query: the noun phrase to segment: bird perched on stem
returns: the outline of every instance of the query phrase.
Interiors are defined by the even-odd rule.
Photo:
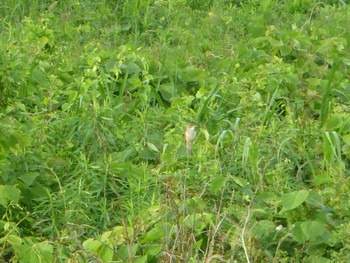
[[[189,155],[192,149],[192,142],[194,141],[196,134],[195,127],[196,126],[191,123],[190,123],[187,128],[185,134],[186,145],[187,149],[187,152]]]

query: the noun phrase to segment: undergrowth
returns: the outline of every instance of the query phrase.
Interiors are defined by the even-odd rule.
[[[282,2],[273,0],[255,1],[140,0],[114,1],[5,1],[1,4],[0,85],[0,262],[347,262],[349,253],[349,179],[350,135],[349,96],[350,34],[348,24],[350,11],[347,1],[298,1]],[[190,156],[183,139],[188,123],[195,123],[197,132]]]

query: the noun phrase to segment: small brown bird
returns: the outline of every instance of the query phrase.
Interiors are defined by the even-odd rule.
[[[192,148],[192,142],[194,141],[196,134],[195,127],[196,126],[191,123],[190,123],[187,128],[185,134],[186,145],[188,154],[191,152]]]

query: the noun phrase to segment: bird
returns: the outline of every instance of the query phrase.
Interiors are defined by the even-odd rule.
[[[191,123],[188,124],[185,134],[185,138],[187,150],[188,155],[191,152],[192,148],[192,142],[194,141],[196,134],[195,128],[196,126]]]

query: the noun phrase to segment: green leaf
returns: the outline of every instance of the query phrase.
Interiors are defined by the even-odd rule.
[[[102,262],[109,262],[113,260],[114,252],[113,248],[113,244],[112,240],[108,240],[108,242],[105,242],[103,246],[101,246],[100,250],[98,252],[98,257],[104,261]]]
[[[40,243],[33,245],[33,247],[39,259],[38,263],[39,262],[53,262],[53,247],[52,245],[45,242],[41,243]]]
[[[155,227],[148,232],[142,242],[145,243],[149,243],[162,238],[163,236],[163,229],[157,225]]]
[[[176,90],[173,84],[167,83],[159,86],[159,91],[162,97],[165,101],[170,102],[172,101],[173,97],[175,97],[177,94]]]
[[[19,176],[20,179],[25,185],[29,187],[35,180],[39,175],[38,173],[30,172],[26,173],[25,173]]]
[[[332,116],[327,120],[326,125],[326,129],[329,130],[333,131],[336,130],[342,126],[343,122],[342,117],[338,115],[334,115]]]
[[[143,263],[147,262],[147,255],[145,255],[143,256],[134,258],[134,261],[132,262],[137,263]]]
[[[257,218],[259,219],[259,218],[263,219],[264,218],[268,218],[270,214],[270,211],[264,210],[266,209],[258,208],[253,210],[252,211],[252,215]]]
[[[160,152],[159,151],[155,145],[149,142],[147,142],[147,146],[151,149],[156,152]]]
[[[321,222],[315,221],[306,221],[301,224],[301,228],[304,234],[306,240],[316,244],[328,243],[329,237],[330,239],[330,234],[329,232]]]
[[[22,239],[19,237],[15,235],[8,235],[7,237],[7,241],[11,244],[16,246],[20,246],[22,243]]]
[[[330,177],[328,173],[321,173],[323,174],[319,174],[314,177],[314,183],[319,186],[325,184],[333,183],[334,181],[335,180],[331,177]]]
[[[238,185],[242,187],[244,187],[248,185],[248,183],[245,179],[238,177],[233,177],[233,181]]]
[[[284,44],[281,40],[277,40],[273,38],[269,38],[268,40],[272,47],[283,47],[284,45]]]
[[[296,222],[292,231],[292,235],[295,240],[300,243],[304,243],[308,241],[312,242],[314,244],[318,244],[327,243],[330,237],[330,235],[329,231],[325,228],[323,224],[317,221],[313,221],[309,220],[308,221],[300,222]]]
[[[322,196],[317,192],[313,190],[312,189],[309,193],[308,197],[305,202],[309,205],[311,205],[315,207],[320,208],[324,206],[323,203]]]
[[[263,241],[272,241],[273,238],[276,231],[275,229],[276,227],[274,223],[268,220],[262,220],[257,223],[253,229],[253,232],[255,236],[259,239]]]
[[[317,255],[311,255],[311,256],[304,258],[303,263],[332,263],[333,261],[327,258]]]
[[[11,185],[0,185],[0,204],[7,207],[8,203],[12,202],[17,204],[19,200],[21,191],[15,187]]]
[[[343,122],[343,124],[341,128],[340,129],[340,133],[342,134],[346,134],[350,133],[350,116],[348,116]]]
[[[181,77],[182,78],[184,82],[197,82],[202,80],[206,78],[206,73],[203,71],[197,68],[191,66],[189,67],[188,67],[182,72]]]
[[[135,63],[133,62],[129,62],[127,66],[127,73],[129,74],[133,74],[141,72],[141,68]]]
[[[283,208],[280,213],[297,208],[299,206],[308,198],[309,192],[305,190],[299,190],[301,191],[297,191],[286,194],[281,197],[280,201],[283,207]]]
[[[286,56],[290,54],[292,51],[292,50],[291,46],[287,45],[284,45],[279,48],[281,49],[279,49],[282,56]]]
[[[39,68],[35,68],[32,73],[32,79],[39,84],[42,84],[48,82],[48,80],[45,75]]]
[[[323,225],[323,224],[317,221],[306,221],[301,224],[301,228],[304,234],[306,240],[316,240],[323,235],[326,230],[326,229]]]
[[[216,175],[212,180],[210,184],[211,188],[211,190],[215,193],[221,190],[225,183],[225,177],[220,175]]]
[[[86,249],[89,252],[95,252],[99,249],[102,244],[101,242],[96,240],[92,238],[91,238],[87,239],[87,240],[83,242],[83,246],[85,250]]]
[[[144,250],[146,255],[155,256],[159,254],[162,250],[163,246],[160,244],[147,244],[146,246],[145,244]]]
[[[294,225],[294,226],[292,230],[292,236],[296,242],[301,243],[301,244],[306,242],[306,239],[301,227],[301,222],[296,222]]]
[[[156,240],[162,239],[164,237],[173,233],[174,231],[174,226],[168,223],[164,223],[160,222],[161,223],[158,223],[148,232],[147,233],[142,241],[142,243],[150,243]]]
[[[71,107],[73,105],[70,103],[63,103],[62,106],[61,105],[63,111],[65,111]]]
[[[17,254],[19,258],[21,263],[25,263],[40,262],[39,257],[33,247],[27,244],[23,245],[22,245],[15,250],[17,250]]]
[[[350,134],[346,134],[342,136],[342,139],[345,144],[350,146]]]
[[[118,249],[116,253],[120,259],[121,258],[124,259],[124,262],[130,262],[126,260],[129,259],[129,247],[127,245],[123,245]],[[135,244],[131,246],[131,252],[132,256],[135,256],[138,246],[139,245]]]

